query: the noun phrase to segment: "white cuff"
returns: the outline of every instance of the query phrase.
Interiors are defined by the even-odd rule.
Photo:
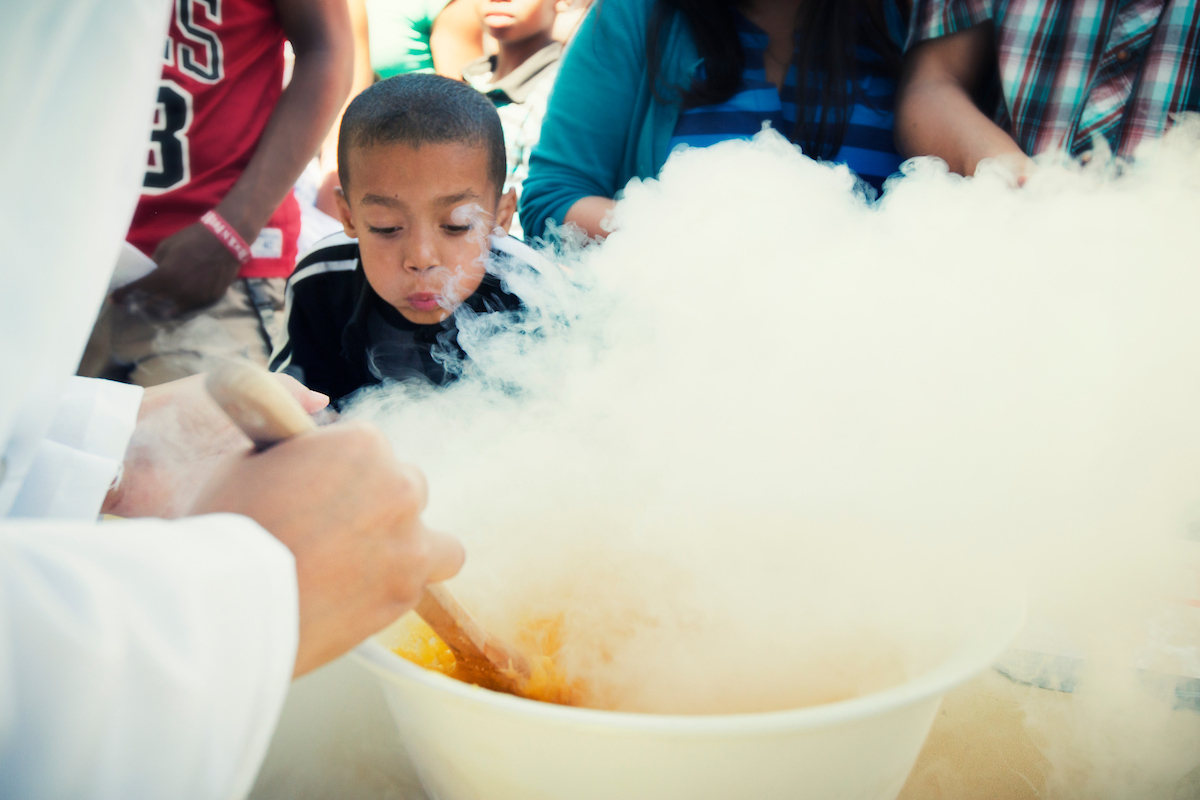
[[[86,520],[95,519],[123,461],[125,450],[136,426],[143,390],[139,387],[109,381],[73,377],[62,397],[47,435],[40,443],[11,510],[9,516]]]
[[[72,377],[67,389],[62,398],[54,420],[47,434],[47,438],[78,450],[118,461],[123,460],[126,448],[137,422],[137,418],[144,391],[141,387],[107,380]]]

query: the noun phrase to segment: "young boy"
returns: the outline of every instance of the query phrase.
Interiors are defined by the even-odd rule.
[[[563,45],[552,38],[557,14],[557,0],[476,0],[480,19],[485,30],[498,43],[498,53],[469,62],[462,70],[464,80],[489,97],[499,111],[507,148],[507,168],[505,190],[514,189],[519,197],[522,182],[528,173],[530,153],[539,140],[541,125],[557,73]],[[519,221],[514,219],[513,235],[524,236]]]
[[[504,193],[505,153],[500,119],[489,101],[466,84],[432,74],[409,74],[380,81],[360,94],[346,109],[339,132],[339,209],[345,233],[327,237],[301,259],[287,287],[286,336],[272,358],[272,370],[285,372],[337,402],[363,387],[389,380],[419,379],[442,385],[456,377],[448,363],[463,358],[456,339],[455,311],[464,307],[475,313],[513,310],[520,304],[488,269],[504,258],[531,264],[541,260],[531,249],[505,234],[515,209],[515,194]]]

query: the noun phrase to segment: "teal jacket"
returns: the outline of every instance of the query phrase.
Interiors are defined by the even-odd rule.
[[[669,100],[690,84],[701,60],[686,22],[678,15],[662,30],[660,92],[665,101],[656,98],[648,82],[646,51],[647,27],[654,0],[601,0],[587,17],[564,58],[542,127],[539,142],[530,156],[530,170],[521,190],[520,217],[527,236],[544,236],[547,220],[561,222],[572,205],[585,196],[615,197],[631,178],[655,177],[666,160],[680,110],[680,104]]]

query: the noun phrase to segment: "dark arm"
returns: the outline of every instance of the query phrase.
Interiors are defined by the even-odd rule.
[[[346,0],[276,0],[283,27],[296,55],[292,78],[272,113],[255,152],[242,175],[215,209],[248,242],[252,243],[308,163],[314,157],[348,93],[352,75],[354,51]],[[221,297],[237,276],[240,264],[206,228],[196,223],[165,239],[152,255],[159,269],[116,294],[118,302],[136,295],[149,311],[168,316],[210,305]]]
[[[346,0],[276,0],[285,33],[295,52],[295,64],[291,80],[273,112],[255,153],[242,176],[218,206],[217,211],[236,228],[247,241],[252,241],[284,198],[307,164],[317,152],[349,92],[354,70],[354,46]]]

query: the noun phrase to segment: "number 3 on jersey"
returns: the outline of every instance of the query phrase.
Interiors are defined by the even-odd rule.
[[[193,99],[191,94],[173,81],[164,79],[160,82],[150,139],[147,166],[143,183],[143,193],[157,195],[173,190],[188,183],[190,179],[189,145],[187,135],[193,118]]]

